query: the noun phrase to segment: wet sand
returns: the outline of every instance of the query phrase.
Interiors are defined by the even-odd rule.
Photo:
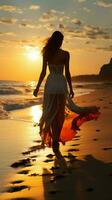
[[[81,126],[81,130],[77,134],[73,141],[67,142],[65,146],[61,145],[61,150],[63,157],[63,161],[66,162],[67,169],[60,167],[58,162],[50,148],[40,149],[40,138],[38,132],[38,127],[33,128],[33,124],[29,123],[26,123],[22,121],[14,121],[6,120],[8,134],[12,131],[11,127],[15,125],[15,129],[19,134],[19,130],[26,134],[23,136],[26,137],[27,136],[26,131],[30,135],[29,139],[25,145],[21,147],[21,153],[20,158],[17,153],[17,159],[13,160],[10,164],[11,171],[9,176],[7,176],[7,180],[1,191],[0,196],[0,200],[63,200],[61,199],[69,200],[91,200],[95,199],[110,200],[112,199],[111,184],[112,186],[112,93],[111,89],[105,88],[100,88],[93,93],[75,98],[77,103],[82,106],[96,105],[100,106],[100,110],[101,114],[97,121],[91,121],[87,122]],[[29,109],[26,109],[13,112],[13,116],[20,116],[21,114],[26,117]],[[1,120],[0,123],[4,123]]]

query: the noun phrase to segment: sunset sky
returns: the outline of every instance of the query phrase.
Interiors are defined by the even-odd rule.
[[[44,43],[45,39],[51,35],[53,31],[58,30],[62,31],[65,37],[64,42],[62,48],[70,51],[70,69],[72,76],[76,75],[85,74],[95,74],[99,73],[100,68],[103,64],[108,62],[112,56],[112,0],[0,0],[0,79],[11,80],[22,80],[28,81],[33,80],[37,80],[39,76],[41,69],[42,59],[40,51]]]

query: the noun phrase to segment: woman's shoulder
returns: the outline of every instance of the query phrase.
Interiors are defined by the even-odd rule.
[[[62,53],[66,56],[69,56],[70,55],[69,51],[68,51],[61,49],[60,49]]]

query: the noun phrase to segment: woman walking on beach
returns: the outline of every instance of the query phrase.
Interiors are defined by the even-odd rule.
[[[76,106],[72,100],[72,99],[74,95],[73,89],[71,81],[71,77],[69,67],[69,61],[70,59],[69,52],[62,49],[61,50],[61,46],[63,42],[64,37],[62,33],[58,31],[55,31],[47,41],[45,45],[42,50],[43,58],[43,62],[42,71],[38,82],[36,88],[33,93],[35,97],[36,96],[37,96],[39,89],[40,86],[46,74],[47,65],[48,67],[50,72],[47,78],[44,89],[43,105],[43,109],[42,114],[39,125],[40,127],[40,133],[42,140],[42,144],[50,147],[52,146],[53,151],[57,157],[60,155],[59,147],[59,143],[60,141],[64,144],[66,140],[71,140],[74,136],[76,132],[76,130],[79,130],[79,127],[83,122],[95,118],[92,114],[89,118],[88,114],[93,113],[98,111],[99,110],[95,107],[80,107]],[[67,124],[64,125],[65,117],[65,106],[68,106],[71,111],[79,114],[78,116],[74,118],[74,115],[68,119]],[[65,71],[65,77],[63,74],[64,69]],[[66,133],[67,129],[69,131]]]
[[[44,135],[42,135],[43,143],[49,142],[48,146],[52,145],[53,150],[55,154],[59,153],[59,139],[64,120],[65,114],[65,109],[66,99],[68,92],[66,79],[68,81],[69,89],[69,95],[73,98],[74,94],[71,82],[71,77],[69,69],[69,52],[62,50],[61,47],[63,40],[64,37],[62,33],[56,30],[48,40],[42,51],[43,55],[43,66],[41,74],[36,88],[34,91],[34,96],[37,96],[38,91],[41,84],[46,74],[46,70],[47,66],[48,65],[50,73],[47,79],[44,90],[43,110],[43,114],[40,121],[40,128],[41,134],[43,130],[44,131]],[[64,67],[65,67],[65,70],[66,80],[63,74]]]

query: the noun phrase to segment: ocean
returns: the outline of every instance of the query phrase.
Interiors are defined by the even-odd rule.
[[[42,100],[44,87],[45,81],[41,86],[37,97],[36,99],[33,95],[33,91],[36,85],[36,82],[32,81],[28,82],[7,81],[2,81],[1,79],[0,84],[0,119],[5,119],[9,117],[10,111],[26,108],[31,106],[36,105],[42,104]],[[90,93],[94,89],[86,88],[86,85],[90,84],[94,84],[92,83],[74,83],[73,81],[73,84],[75,96],[78,96]]]

